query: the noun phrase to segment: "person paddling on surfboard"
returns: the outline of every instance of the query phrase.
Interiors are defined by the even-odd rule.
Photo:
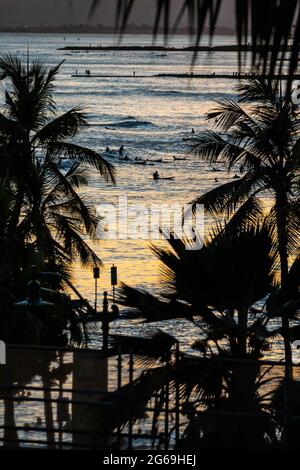
[[[122,145],[119,149],[119,157],[121,158],[123,155],[124,150],[124,146]]]
[[[158,180],[160,177],[160,176],[158,172],[159,171],[155,171],[153,174],[153,178],[154,180]]]

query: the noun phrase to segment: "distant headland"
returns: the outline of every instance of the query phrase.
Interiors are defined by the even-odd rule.
[[[272,45],[261,46],[243,45],[221,45],[217,46],[201,45],[197,45],[185,47],[179,47],[156,45],[143,45],[139,46],[133,45],[113,45],[109,46],[95,45],[91,44],[87,45],[79,45],[65,46],[57,49],[62,50],[78,52],[101,51],[116,51],[120,52],[124,51],[159,52],[204,52],[213,53],[222,51],[223,52],[249,52],[253,51],[260,52],[268,52],[272,51],[273,47]],[[287,51],[292,51],[292,46],[281,46],[278,50]]]

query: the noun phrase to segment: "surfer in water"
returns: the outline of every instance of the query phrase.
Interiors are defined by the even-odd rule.
[[[123,155],[124,150],[124,146],[122,145],[119,149],[119,157],[122,157]]]
[[[153,174],[153,179],[156,180],[160,179],[160,175],[159,175],[158,171],[155,171]]]

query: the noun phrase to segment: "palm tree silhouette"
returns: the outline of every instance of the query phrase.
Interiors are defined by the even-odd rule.
[[[61,65],[49,69],[40,61],[34,61],[25,67],[17,57],[5,55],[0,58],[0,79],[4,81],[6,90],[5,96],[6,102],[0,115],[0,141],[1,155],[0,176],[4,190],[14,194],[10,202],[9,215],[5,230],[8,238],[14,238],[17,234],[24,244],[31,245],[34,250],[42,254],[44,262],[53,265],[67,266],[78,254],[82,263],[100,264],[100,260],[84,240],[84,236],[94,237],[98,220],[89,201],[78,195],[77,189],[87,181],[82,164],[94,167],[100,175],[107,181],[115,182],[115,168],[93,150],[77,145],[74,141],[81,129],[88,126],[85,115],[80,108],[74,108],[59,116],[53,99],[54,81]],[[63,157],[73,161],[71,168],[65,173],[59,169],[59,162]]]
[[[289,256],[298,251],[299,243],[300,210],[299,203],[299,140],[300,123],[298,113],[290,98],[282,94],[279,85],[259,77],[237,87],[240,94],[238,101],[224,100],[218,103],[218,107],[206,117],[213,123],[215,128],[199,133],[192,145],[198,156],[212,163],[223,162],[229,170],[238,166],[245,176],[220,186],[198,198],[194,203],[203,204],[213,215],[230,214],[237,210],[246,201],[253,196],[269,194],[275,199],[271,213],[277,234],[277,248],[280,256],[281,286],[285,284],[289,269]],[[282,319],[287,367],[292,363],[289,335],[289,320],[285,315]],[[248,213],[242,212],[248,218]]]
[[[299,305],[299,294],[296,289],[299,258],[287,276],[288,290],[277,292],[276,301],[266,305],[265,300],[274,287],[277,258],[274,242],[275,230],[271,220],[260,213],[261,223],[255,217],[246,219],[240,213],[233,216],[228,223],[215,229],[200,251],[193,252],[186,250],[186,241],[171,238],[169,250],[153,248],[162,263],[162,291],[157,296],[123,285],[120,297],[120,303],[133,308],[148,321],[171,320],[184,317],[199,329],[199,338],[193,346],[200,354],[199,358],[182,355],[179,367],[169,363],[168,371],[161,367],[145,373],[134,384],[136,395],[143,394],[150,398],[154,392],[161,391],[167,381],[171,384],[179,383],[181,396],[187,403],[182,409],[189,421],[184,433],[180,448],[215,448],[216,442],[223,448],[254,448],[277,445],[274,422],[270,413],[269,404],[261,389],[269,380],[266,370],[262,369],[258,361],[269,347],[274,337],[282,333],[281,328],[268,329],[270,318],[281,316],[283,308],[289,308],[289,315],[295,314]],[[157,337],[152,338],[152,351],[148,340],[143,341],[125,337],[115,337],[115,342],[143,357],[165,357],[175,341],[162,336],[160,343]],[[251,210],[257,216],[260,210],[259,203],[254,197],[243,206],[246,214]],[[258,414],[261,418],[257,419],[239,413]],[[123,411],[124,423],[129,418]],[[221,413],[209,418],[210,413]],[[137,412],[136,419],[141,417]],[[193,397],[193,405],[189,400]]]

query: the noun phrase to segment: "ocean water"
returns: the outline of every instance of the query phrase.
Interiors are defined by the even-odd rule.
[[[137,203],[149,208],[151,204],[185,204],[217,185],[231,180],[234,173],[228,174],[223,167],[217,175],[219,182],[215,182],[216,175],[207,164],[191,153],[185,139],[191,136],[191,130],[200,131],[208,127],[204,115],[215,106],[215,102],[223,98],[232,99],[236,96],[233,80],[210,79],[159,78],[154,76],[160,73],[187,73],[191,71],[192,53],[170,52],[99,52],[95,51],[79,52],[62,51],[57,48],[73,45],[112,45],[118,43],[119,37],[108,35],[84,35],[79,37],[72,35],[0,34],[0,48],[3,53],[12,52],[26,61],[28,49],[31,59],[41,58],[49,65],[55,65],[63,61],[56,83],[55,97],[60,113],[80,104],[86,112],[91,126],[77,138],[75,142],[103,153],[108,145],[115,152],[122,144],[130,160],[137,157],[152,160],[162,159],[164,163],[154,163],[145,166],[119,162],[117,157],[109,157],[109,162],[116,162],[117,178],[116,185],[107,184],[92,170],[89,174],[89,185],[81,191],[96,207],[100,204],[117,204],[119,196],[128,196],[128,205]],[[110,268],[112,264],[117,265],[119,281],[137,287],[159,292],[160,286],[160,265],[150,250],[148,240],[115,240],[96,243],[94,248],[104,264],[99,285],[98,303],[102,303],[102,292],[106,289],[110,290]],[[211,54],[199,52],[193,73],[233,73],[238,70],[237,55],[233,52],[218,52]],[[82,269],[79,263],[74,263],[73,282],[83,295],[90,301],[94,301],[94,285],[91,269]],[[190,346],[198,336],[189,323],[175,321],[166,329],[181,339],[183,348],[189,350]],[[141,332],[158,326],[138,326],[132,322],[118,321],[113,328],[118,332]],[[134,36],[126,35],[122,42],[127,45],[149,45],[152,41],[151,36],[145,35]],[[170,39],[170,45],[188,46],[188,39],[181,34]],[[175,176],[173,181],[153,181],[152,174],[156,169],[163,176]],[[217,36],[214,44],[231,44],[235,42],[235,37]],[[72,77],[75,73],[84,74],[87,69],[93,74],[105,76],[101,78]],[[174,161],[173,156],[187,157],[187,161]],[[98,345],[98,335],[93,335],[92,345]],[[158,36],[157,43],[163,43],[163,38]],[[208,43],[208,38],[203,38],[203,44]]]

